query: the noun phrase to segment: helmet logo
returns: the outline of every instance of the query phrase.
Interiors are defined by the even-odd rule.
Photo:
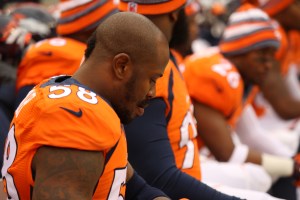
[[[133,2],[129,2],[128,5],[128,11],[133,12],[137,12],[137,5],[138,7],[137,3]]]

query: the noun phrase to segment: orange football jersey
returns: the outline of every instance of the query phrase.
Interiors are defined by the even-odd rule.
[[[185,64],[185,70],[184,75],[191,98],[217,110],[225,116],[230,124],[234,125],[238,115],[240,114],[242,107],[242,102],[244,86],[240,75],[235,66],[232,64],[219,53],[218,49],[209,49],[206,55],[200,55],[196,54],[188,58]]]
[[[287,38],[287,42],[288,44],[285,55],[281,58],[282,69],[285,75],[291,65],[296,65],[299,70],[300,70],[300,32],[295,30],[292,30],[288,32],[286,36]]]
[[[17,80],[16,87],[17,91],[21,88],[28,85],[36,85],[45,79],[62,74],[71,75],[78,69],[83,58],[84,52],[86,48],[86,44],[69,38],[53,38],[49,39],[43,40],[29,47],[24,56],[21,62],[18,67],[17,76]]]
[[[281,72],[283,76],[286,76],[290,68],[290,67],[295,66],[299,69],[297,70],[300,71],[300,32],[296,30],[291,30],[287,32],[282,28],[283,27],[278,26],[278,30],[280,31],[281,39],[281,45],[278,51],[276,56],[280,63]],[[265,112],[266,112],[266,108],[262,105],[257,104],[253,98],[252,104],[258,117],[264,116]]]
[[[120,196],[125,196],[125,185],[127,166],[127,147],[125,135],[120,120],[110,104],[90,90],[73,79],[65,76],[61,76],[49,80],[43,81],[32,90],[22,102],[16,111],[11,126],[5,146],[4,161],[2,172],[6,185],[5,189],[10,197],[15,200],[19,199],[24,200],[31,199],[30,194],[31,187],[35,186],[31,166],[32,160],[38,148],[42,146],[52,146],[62,148],[70,148],[88,151],[103,151],[106,162],[103,173],[100,178],[93,199],[97,200],[116,199]]]
[[[193,114],[193,107],[190,100],[183,77],[178,68],[174,64],[170,59],[162,78],[158,79],[156,86],[156,97],[161,98],[166,102],[167,108],[165,114],[166,118],[168,122],[167,129],[169,139],[174,155],[176,163],[177,168],[178,168],[197,179],[200,180],[201,175],[200,171],[199,156],[196,135],[197,137],[196,123]]]

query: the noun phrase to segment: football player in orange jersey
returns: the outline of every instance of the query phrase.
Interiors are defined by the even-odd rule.
[[[269,175],[265,171],[265,170],[258,166],[250,163],[244,164],[243,165],[226,162],[210,162],[211,160],[206,158],[201,154],[201,170],[202,178],[201,180],[205,183],[209,183],[213,185],[222,185],[222,189],[227,186],[243,189],[243,193],[248,195],[244,197],[252,198],[256,198],[251,195],[252,190],[260,191],[263,197],[265,191],[266,193],[271,186],[271,179]],[[185,68],[184,64],[184,60],[189,59],[191,44],[195,38],[192,33],[188,35],[183,32],[183,26],[179,24],[176,24],[174,30],[173,36],[170,45],[173,54],[178,62],[180,69],[183,73]],[[190,21],[196,13],[186,12],[188,17]],[[188,26],[194,26],[194,23],[192,23]],[[235,172],[233,174],[227,172],[227,171]],[[187,12],[189,5],[185,9]],[[211,177],[211,172],[213,172],[213,177]],[[208,48],[206,52],[210,51]],[[197,13],[197,10],[193,11]],[[236,191],[233,192],[236,194]]]
[[[220,161],[227,161],[241,164],[245,162],[250,162],[261,165],[271,175],[275,177],[285,176],[298,175],[298,167],[292,158],[293,154],[288,148],[277,140],[262,132],[261,127],[257,126],[257,121],[251,107],[246,107],[248,100],[252,98],[248,94],[253,88],[252,86],[262,83],[266,75],[276,62],[275,57],[276,50],[279,46],[279,41],[278,34],[267,14],[256,8],[248,4],[240,8],[230,16],[229,21],[220,44],[220,49],[198,57],[196,55],[190,58],[186,65],[186,69],[184,73],[190,94],[193,100],[195,108],[195,115],[198,125],[198,132],[201,138],[214,157]],[[243,143],[233,140],[237,136],[232,133],[235,128]],[[243,144],[247,141],[247,145]]]
[[[2,171],[4,186],[8,199],[24,200],[33,199],[93,199],[98,200],[125,199],[125,189],[127,188],[126,199],[169,199],[160,191],[147,185],[133,170],[127,160],[127,147],[125,135],[121,123],[127,123],[137,116],[143,115],[145,106],[147,106],[149,100],[155,96],[155,81],[162,76],[169,57],[168,41],[158,28],[145,17],[132,13],[119,13],[111,16],[101,23],[89,40],[85,55],[86,59],[73,76],[58,76],[42,82],[29,92],[16,111],[11,126],[6,143]]]
[[[86,46],[85,42],[98,25],[107,17],[119,11],[118,10],[114,0],[84,0],[80,1],[72,0],[64,0],[59,3],[58,8],[60,16],[57,22],[56,32],[61,37],[56,37],[44,40],[30,47],[27,51],[18,67],[16,87],[17,94],[16,105],[17,107],[30,90],[43,79],[62,74],[72,75],[78,68],[83,58],[82,56]]]
[[[206,158],[201,155],[201,181],[208,184],[213,187],[217,186],[216,188],[220,191],[229,194],[234,194],[238,196],[243,197],[247,199],[275,199],[272,197],[266,193],[271,185],[271,178],[263,168],[257,165],[250,163],[239,164],[226,162],[213,162],[209,159]],[[173,54],[178,62],[180,70],[184,71],[184,60],[188,59],[189,51],[191,47],[191,39],[195,37],[190,33],[190,35],[184,34],[178,35],[183,32],[183,26],[176,23],[174,30],[173,36],[170,45]],[[190,4],[185,8],[186,11]],[[189,15],[187,12],[188,17],[194,17]],[[188,25],[193,27],[193,24]]]
[[[131,123],[125,127],[128,144],[128,151],[129,161],[141,176],[151,185],[160,189],[173,199],[179,199],[183,198],[192,199],[238,199],[238,198],[224,194],[213,189],[200,181],[201,177],[200,170],[196,137],[197,133],[194,121],[193,112],[193,108],[182,75],[179,70],[177,63],[171,52],[169,62],[162,78],[157,81],[156,92],[156,98],[150,101],[149,107],[146,108],[143,116],[136,119]],[[120,11],[130,11],[139,13],[146,16],[159,27],[170,41],[173,33],[173,29],[177,21],[186,22],[178,18],[185,17],[183,6],[187,2],[184,0],[154,0],[121,0],[119,6]]]
[[[9,125],[12,118],[13,112],[13,106],[11,102],[14,98],[14,92],[12,92],[15,86],[16,73],[16,69],[8,63],[4,62],[2,56],[6,46],[7,49],[7,45],[4,45],[3,40],[2,42],[2,38],[0,35],[0,53],[1,57],[0,62],[0,92],[1,90],[0,97],[0,155],[2,155],[3,155],[3,149],[6,136],[9,129]],[[11,20],[11,18],[2,14],[0,14],[0,34],[3,35],[4,30],[9,24]],[[3,160],[2,156],[0,158],[0,162],[1,164]],[[1,174],[0,177],[1,179]]]
[[[300,36],[299,32],[300,28],[298,21],[300,20],[300,4],[299,0],[288,0],[284,1],[274,0],[268,0],[264,1],[252,1],[279,23],[282,37],[281,53],[279,58],[281,67],[271,71],[266,78],[265,84],[261,85],[260,87],[262,91],[256,97],[253,103],[256,112],[259,117],[259,121],[262,126],[272,132],[274,136],[281,136],[278,138],[283,138],[282,141],[291,136],[290,130],[294,131],[298,136],[300,132],[300,125],[299,121],[300,113],[300,89],[299,85],[300,65]],[[296,192],[291,188],[294,188],[293,180],[289,178],[283,178],[276,182],[271,191],[277,196],[289,199],[296,199]],[[299,139],[295,139],[293,142],[288,141],[287,145],[298,147],[298,153],[299,151]],[[288,133],[284,134],[283,129],[287,130]],[[300,196],[299,191],[297,195]]]
[[[3,155],[3,150],[5,138],[9,129],[9,123],[12,119],[15,108],[14,104],[15,98],[16,69],[23,53],[28,45],[41,39],[52,36],[51,29],[49,24],[55,20],[47,10],[41,8],[39,4],[34,4],[35,6],[28,7],[22,4],[15,8],[8,7],[5,9],[11,11],[8,13],[0,11],[0,120],[0,154]],[[0,159],[0,163],[2,163],[2,156]]]
[[[264,1],[253,1],[274,19],[279,22],[278,26],[281,33],[281,41],[282,41],[278,58],[281,64],[276,67],[272,68],[271,72],[266,77],[267,81],[260,85],[261,92],[255,100],[254,105],[263,125],[273,131],[279,128],[294,129],[300,132],[300,124],[295,119],[300,117],[300,92],[298,76],[299,76],[300,64],[300,50],[299,52],[300,36],[299,31],[300,29],[299,24],[293,22],[300,20],[299,10],[300,10],[299,1],[293,0],[280,1],[276,0],[268,0]],[[275,89],[269,89],[271,88],[277,88]]]
[[[181,67],[180,65],[187,56],[193,53],[192,50],[192,43],[198,38],[199,32],[199,28],[198,19],[200,12],[201,9],[200,4],[197,0],[192,0],[185,6],[184,11],[185,11],[186,17],[182,17],[177,20],[184,20],[187,22],[180,22],[178,21],[174,27],[173,34],[171,40],[169,44],[172,51],[179,65],[179,69]]]

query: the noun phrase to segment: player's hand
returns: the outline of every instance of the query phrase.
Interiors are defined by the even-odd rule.
[[[21,27],[16,27],[10,31],[10,33],[5,41],[6,44],[16,44],[20,46],[22,48],[28,44],[31,38],[31,34],[25,28]]]
[[[35,35],[36,34],[43,36],[46,36],[50,34],[51,32],[50,27],[43,23],[33,18],[24,18],[19,21],[19,26],[25,29],[30,33]]]

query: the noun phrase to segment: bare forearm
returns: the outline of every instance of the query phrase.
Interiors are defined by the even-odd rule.
[[[284,119],[291,119],[296,118],[300,116],[300,101],[293,96],[290,91],[285,80],[279,72],[280,71],[272,70],[268,75],[265,80],[263,84],[260,85],[260,88],[264,96],[272,106],[278,115]]]
[[[276,93],[280,91],[275,91],[277,92],[264,92],[265,98],[269,101],[273,108],[280,117],[286,120],[293,119],[300,117],[300,101],[298,101],[291,96],[290,94],[286,93],[287,94],[282,93],[281,96],[277,95]]]
[[[1,178],[0,180],[0,200],[8,199],[7,198],[7,196],[3,189],[4,187],[3,186],[3,182]]]

